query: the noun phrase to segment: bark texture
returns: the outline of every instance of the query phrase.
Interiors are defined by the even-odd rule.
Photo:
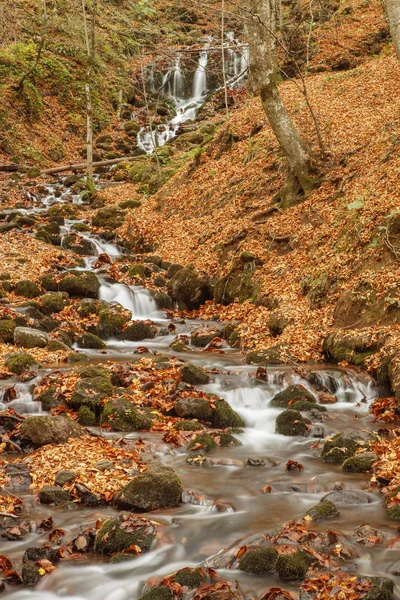
[[[400,62],[400,0],[386,0],[386,9],[388,22],[391,35],[399,62]]]
[[[272,129],[286,158],[288,171],[286,181],[280,193],[281,207],[287,208],[297,203],[306,197],[316,185],[316,178],[311,165],[309,149],[297,130],[284,104],[278,88],[274,64],[276,40],[276,18],[278,13],[275,0],[245,0],[247,16],[246,21],[246,31],[250,53],[250,84],[254,93],[260,95],[262,104]]]

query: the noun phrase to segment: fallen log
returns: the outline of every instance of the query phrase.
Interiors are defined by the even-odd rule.
[[[16,172],[23,168],[27,168],[16,164],[0,164],[0,171],[3,172]]]
[[[85,171],[87,168],[87,162],[83,163],[70,163],[66,165],[43,170],[40,173],[40,175],[47,175],[70,171],[76,172],[79,171]],[[93,167],[103,166],[107,166],[134,159],[139,157],[134,155],[130,155],[126,156],[113,159],[109,159],[101,161],[93,162]],[[25,171],[32,167],[24,165],[12,164],[0,164],[0,172],[12,172]]]

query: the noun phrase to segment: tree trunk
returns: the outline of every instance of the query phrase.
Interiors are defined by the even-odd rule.
[[[84,31],[87,53],[87,69],[85,86],[86,102],[87,130],[87,138],[86,142],[87,146],[87,186],[90,190],[94,186],[93,181],[93,114],[92,95],[91,84],[92,72],[94,64],[95,54],[95,22],[97,6],[95,0],[92,2],[92,22],[90,40],[89,38],[89,34],[86,15],[86,0],[82,0]]]
[[[256,3],[252,0],[245,0],[248,17],[246,21],[246,30],[250,53],[250,84],[254,93],[260,95],[262,104],[272,129],[286,158],[287,166],[287,177],[284,185],[279,194],[282,208],[287,208],[303,200],[316,186],[315,172],[311,165],[310,150],[296,129],[279,93],[274,65],[276,20],[276,12],[275,0],[260,0]]]
[[[386,0],[386,9],[388,22],[391,35],[395,48],[398,59],[400,62],[400,0]]]

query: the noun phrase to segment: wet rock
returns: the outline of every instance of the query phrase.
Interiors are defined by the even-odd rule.
[[[276,311],[271,313],[267,321],[267,324],[271,334],[274,337],[281,335],[287,326],[289,322],[288,318],[284,314],[279,311]]]
[[[218,436],[219,438],[219,443],[220,447],[225,447],[240,446],[243,444],[239,440],[229,433],[222,433]]]
[[[63,237],[62,243],[63,247],[72,251],[79,255],[84,256],[96,256],[96,247],[94,243],[90,240],[81,236],[74,234],[69,234]]]
[[[70,348],[69,346],[58,340],[56,340],[50,339],[48,343],[47,348],[49,352],[60,351],[62,351],[69,352]]]
[[[318,404],[314,402],[306,401],[297,401],[290,405],[291,410],[297,410],[301,412],[306,412],[311,413],[315,417],[316,411],[321,412],[327,412],[327,408]],[[319,416],[319,419],[321,419],[321,416]],[[318,415],[317,413],[317,419]]]
[[[145,339],[151,339],[155,337],[156,333],[156,328],[142,321],[138,321],[131,323],[126,327],[124,329],[120,335],[120,338],[127,341],[141,341]]]
[[[94,467],[99,470],[103,472],[108,470],[111,471],[115,468],[115,464],[111,461],[107,459],[101,459],[101,460],[96,463],[95,463]]]
[[[13,343],[14,339],[14,332],[16,325],[13,320],[8,320],[4,319],[6,320],[0,320],[0,343]]]
[[[76,472],[72,471],[60,471],[56,474],[55,479],[55,483],[60,486],[62,487],[63,486],[67,483],[69,483],[73,481],[77,478],[78,474]]]
[[[366,546],[374,546],[382,542],[386,535],[382,532],[369,525],[361,525],[356,531],[356,540],[358,544]]]
[[[246,462],[246,466],[257,467],[261,467],[265,466],[265,463],[264,459],[256,457],[249,457]]]
[[[172,307],[173,303],[171,298],[167,293],[163,292],[158,292],[154,295],[154,299],[158,308],[161,309],[172,309]]]
[[[167,277],[168,279],[172,279],[180,270],[184,269],[184,266],[180,264],[176,263],[173,263],[169,265],[167,269]]]
[[[80,348],[87,349],[103,349],[107,347],[106,343],[96,335],[91,333],[86,333],[77,338],[77,343]]]
[[[187,421],[183,421],[175,423],[174,428],[174,429],[178,430],[189,431],[193,431],[204,430],[204,426],[197,421],[193,420],[189,420]]]
[[[179,505],[181,501],[182,491],[182,487],[181,482],[177,474],[170,467],[165,469],[151,470],[145,472],[132,479],[114,498],[115,504],[119,507],[145,511],[156,510],[160,508],[171,507]]]
[[[98,376],[96,377],[92,377],[81,379],[76,385],[75,390],[68,402],[69,405],[74,408],[79,408],[82,406],[86,406],[94,410],[100,408],[101,401],[113,394],[113,387],[110,380],[106,377]]]
[[[14,341],[16,346],[27,348],[29,349],[34,348],[43,348],[47,346],[49,338],[47,334],[40,330],[26,327],[16,327],[14,331]]]
[[[22,562],[25,563],[29,561],[37,562],[37,561],[45,559],[54,564],[60,561],[60,556],[57,550],[47,546],[41,547],[31,547],[26,549],[23,555]]]
[[[342,470],[349,472],[363,472],[371,470],[374,463],[378,460],[378,456],[376,454],[369,452],[363,452],[347,459],[346,459],[342,465]]]
[[[270,407],[283,408],[289,407],[290,403],[305,401],[311,403],[316,403],[315,397],[307,390],[303,386],[297,385],[293,385],[275,395],[270,402]]]
[[[62,488],[58,486],[44,486],[41,490],[39,494],[39,499],[41,503],[46,504],[53,504],[57,506],[63,505],[72,500],[72,496],[67,491]]]
[[[371,433],[360,431],[347,431],[349,432],[338,433],[332,438],[326,441],[322,449],[321,456],[321,460],[328,463],[343,463],[344,460],[354,455],[359,448],[368,448],[370,442],[375,436]]]
[[[102,502],[100,496],[96,495],[85,486],[79,483],[75,483],[75,489],[82,503],[87,506],[99,506]]]
[[[110,303],[105,306],[100,308],[98,315],[99,315],[99,323],[92,332],[98,335],[102,339],[107,339],[111,337],[118,336],[121,332],[125,324],[129,322],[132,316],[130,312],[125,309],[118,303]]]
[[[222,329],[212,328],[208,328],[200,327],[192,331],[191,336],[191,345],[198,347],[205,347],[216,337],[220,337],[222,334]]]
[[[206,274],[198,272],[191,268],[185,268],[179,270],[170,280],[168,284],[168,291],[174,301],[181,305],[185,306],[190,310],[194,310],[198,308],[208,300],[212,299],[212,291],[210,281]]]
[[[182,398],[175,403],[174,409],[176,413],[179,417],[186,418],[192,418],[205,421],[211,421],[213,413],[211,406],[207,399],[203,398]]]
[[[92,225],[98,227],[105,227],[110,228],[115,230],[122,225],[124,218],[125,212],[117,205],[110,205],[105,207],[98,210],[92,218]]]
[[[126,398],[117,398],[105,403],[102,415],[102,423],[110,425],[113,430],[126,432],[144,429],[147,430],[151,428],[151,422],[136,410],[132,403]]]
[[[246,364],[264,365],[266,366],[276,364],[284,364],[288,361],[282,354],[283,351],[288,350],[288,346],[284,344],[278,344],[268,349],[257,351],[253,351],[247,354],[246,359]]]
[[[194,589],[200,587],[206,580],[205,576],[200,568],[191,568],[187,567],[182,569],[178,571],[174,577],[175,582],[190,589]]]
[[[332,502],[337,506],[355,505],[359,505],[368,504],[372,502],[371,496],[364,492],[360,491],[345,490],[339,491],[332,491],[327,494],[322,498],[321,502],[328,501]]]
[[[306,419],[302,416],[300,412],[294,410],[288,409],[283,412],[277,417],[275,431],[279,434],[289,436],[305,436],[308,434],[310,423],[310,421]]]
[[[218,428],[224,429],[229,427],[234,428],[239,428],[247,426],[245,422],[240,416],[237,412],[233,410],[227,401],[222,399],[215,399],[214,402],[215,408],[213,414],[212,421],[214,425]]]
[[[94,314],[98,314],[101,307],[101,303],[97,300],[90,298],[84,298],[78,302],[75,306],[76,310],[80,316],[84,318]]]
[[[100,283],[95,274],[89,271],[70,271],[64,274],[59,286],[60,291],[67,292],[71,297],[93,298],[97,299],[100,287]]]
[[[29,280],[21,280],[16,283],[15,287],[15,291],[17,295],[22,296],[26,298],[35,298],[41,294],[41,290],[40,286],[36,283]]]
[[[333,518],[339,515],[339,511],[337,509],[335,505],[332,501],[323,499],[316,505],[308,510],[305,514],[305,519],[310,520],[316,522],[330,518]]]
[[[278,557],[277,551],[272,547],[268,547],[266,548],[259,548],[255,550],[249,550],[240,558],[238,568],[242,571],[253,574],[262,574],[270,572],[274,570],[275,564]]]
[[[33,562],[29,561],[23,564],[21,573],[22,581],[26,587],[33,587],[38,584],[42,577],[40,573],[40,567]]]
[[[102,526],[97,532],[94,547],[95,552],[103,554],[111,554],[122,551],[133,545],[137,546],[144,552],[149,550],[155,538],[157,529],[156,524],[144,518],[138,517],[130,512],[124,512],[105,521]]]
[[[82,406],[79,408],[78,413],[78,422],[82,425],[87,427],[96,426],[98,422],[97,416],[96,416],[95,412],[91,410],[88,406]]]
[[[20,351],[11,354],[7,357],[5,361],[5,365],[11,372],[19,375],[30,369],[38,364],[35,358],[26,352]]]
[[[203,385],[209,383],[210,379],[205,369],[202,368],[191,363],[187,363],[180,368],[180,373],[184,382],[193,385]]]
[[[295,581],[304,579],[310,565],[311,561],[310,557],[304,552],[297,550],[295,554],[291,555],[281,554],[280,553],[275,564],[275,568],[278,573],[280,579],[284,581]]]
[[[159,586],[152,589],[141,596],[138,600],[171,600],[175,597],[170,587],[164,586]]]
[[[394,592],[394,583],[392,580],[385,578],[372,577],[368,578],[372,586],[372,587],[367,593],[364,600],[392,600]]]
[[[189,444],[187,449],[191,450],[206,452],[210,452],[218,446],[217,445],[212,436],[204,432],[197,435]]]
[[[70,437],[79,437],[87,433],[79,424],[65,416],[54,416],[44,415],[42,416],[29,416],[22,422],[20,432],[21,438],[30,442],[35,445],[40,446],[47,444],[56,444],[65,443]]]

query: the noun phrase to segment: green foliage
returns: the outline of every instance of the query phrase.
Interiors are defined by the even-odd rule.
[[[140,0],[137,2],[130,2],[131,11],[135,18],[141,21],[146,20],[152,19],[156,16],[157,12],[154,8],[152,0]]]

